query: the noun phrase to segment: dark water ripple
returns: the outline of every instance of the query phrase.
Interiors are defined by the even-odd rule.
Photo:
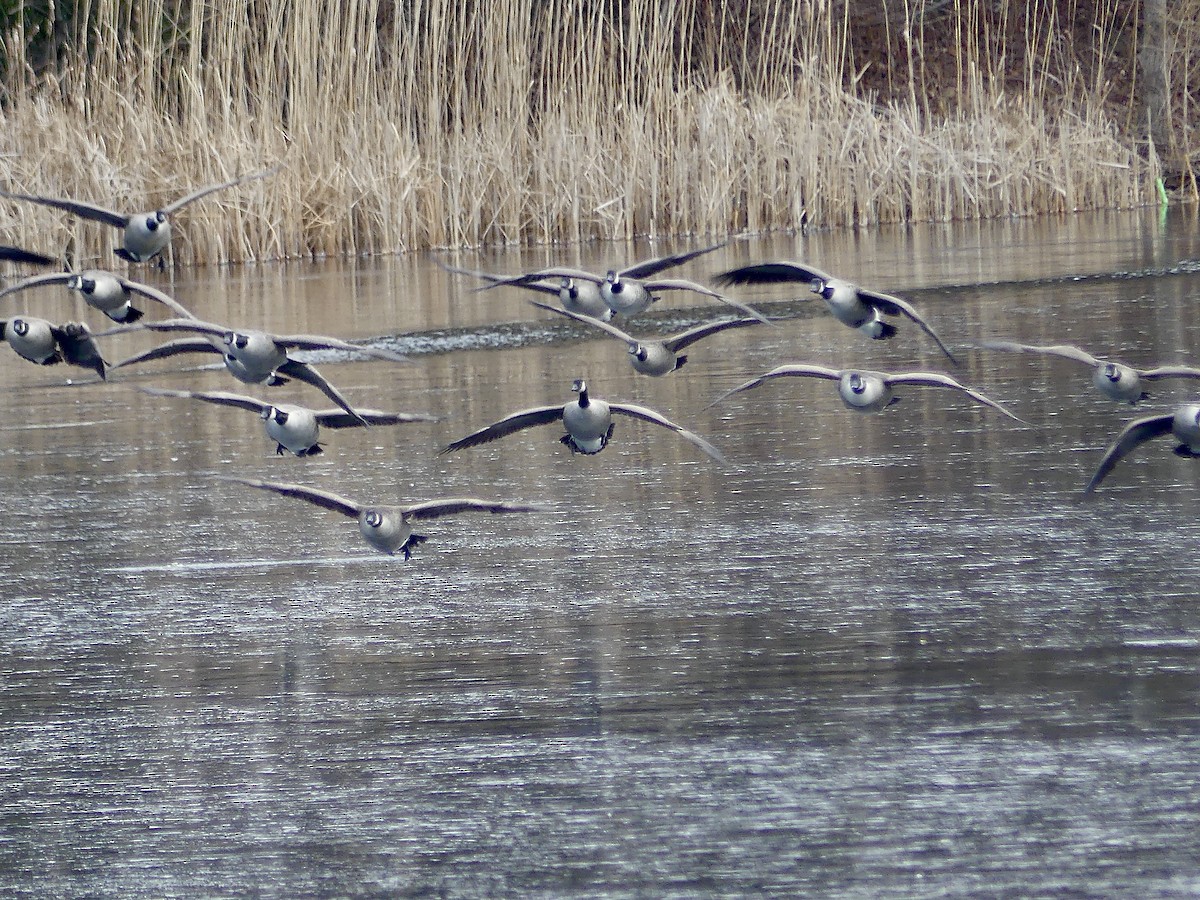
[[[379,336],[363,343],[416,357],[470,350],[491,350],[563,343],[596,336],[597,332],[584,325],[564,319],[560,322],[539,322],[521,321]],[[1046,277],[908,289],[902,293],[913,300],[955,296],[984,287],[1010,290],[1051,288],[1063,285],[1103,284],[1120,281],[1146,281],[1200,273],[1200,260],[1183,260],[1169,266],[1144,267],[1136,270]],[[636,323],[623,325],[633,336],[677,333],[714,318],[728,317],[729,311],[718,306],[689,310],[654,308],[639,316]],[[802,319],[825,315],[822,305],[808,295],[805,285],[792,285],[791,290],[797,295],[790,299],[763,299],[761,295],[751,297],[753,307],[773,320]],[[344,361],[350,354],[338,351],[308,351],[297,356],[312,362]],[[788,292],[788,286],[781,286],[772,293]]]

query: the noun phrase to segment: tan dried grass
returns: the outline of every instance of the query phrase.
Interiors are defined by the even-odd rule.
[[[284,160],[280,174],[206,198],[187,209],[170,257],[177,264],[392,252],[433,247],[790,229],[801,225],[864,226],[882,222],[1014,216],[1151,203],[1159,163],[1139,152],[1112,96],[1128,4],[1100,0],[1088,7],[1092,30],[1105,37],[1080,58],[1063,18],[1082,13],[1083,4],[1014,3],[950,0],[935,23],[928,3],[900,0],[876,27],[902,48],[882,79],[862,47],[862,22],[851,19],[850,4],[783,0],[716,4],[704,0],[471,4],[426,0],[393,5],[370,0],[227,0],[128,4],[97,0],[83,9],[80,46],[61,48],[55,65],[35,73],[23,54],[30,37],[17,30],[5,37],[10,72],[0,107],[0,186],[149,209],[192,188]],[[111,259],[112,230],[29,204],[2,203],[0,222],[7,243],[67,251],[78,264]],[[1185,101],[1196,73],[1194,32],[1179,23],[1173,64]],[[949,62],[933,58],[933,48],[955,47]]]

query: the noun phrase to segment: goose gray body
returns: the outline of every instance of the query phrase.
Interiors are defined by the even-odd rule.
[[[265,430],[269,438],[276,442],[276,453],[281,456],[286,449],[299,458],[323,453],[319,440],[320,428],[338,429],[361,426],[365,424],[386,426],[412,422],[435,421],[434,417],[416,414],[394,413],[364,409],[352,415],[340,409],[316,410],[293,404],[272,404],[254,398],[227,392],[197,392],[146,387],[138,389],[144,393],[159,396],[192,399],[216,405],[229,406],[255,413],[263,420]]]
[[[141,319],[144,313],[132,304],[135,295],[152,300],[166,307],[175,316],[183,318],[194,318],[193,314],[168,295],[148,285],[142,284],[104,270],[86,270],[78,273],[63,272],[32,276],[0,291],[1,298],[38,286],[60,284],[77,293],[91,307],[102,313],[115,322],[129,324]]]
[[[1093,492],[1118,463],[1122,459],[1142,444],[1154,438],[1170,434],[1179,442],[1175,450],[1176,454],[1187,457],[1200,457],[1200,403],[1187,403],[1179,406],[1171,413],[1144,417],[1129,423],[1106,450],[1096,471],[1084,489],[1085,494]]]
[[[489,501],[472,498],[451,498],[404,506],[368,506],[334,493],[296,484],[270,482],[254,479],[226,476],[215,477],[289,497],[294,497],[358,520],[360,532],[370,546],[389,555],[402,553],[406,561],[411,558],[413,548],[426,540],[426,536],[414,533],[412,523],[469,512],[485,512],[493,514],[542,511],[541,507],[525,504]]]
[[[704,338],[725,330],[761,324],[757,318],[724,319],[706,322],[680,333],[662,339],[640,339],[632,337],[621,329],[607,322],[535,301],[530,301],[535,306],[575,320],[608,333],[626,344],[631,364],[638,373],[654,377],[665,375],[683,366],[689,357],[678,352]]]
[[[513,281],[508,277],[480,271],[458,268],[439,261],[440,265],[449,272],[470,276],[487,282],[491,285],[505,284],[557,297],[566,311],[608,321],[614,314],[601,297],[598,284],[590,280],[562,276],[541,281]]]
[[[898,297],[866,289],[835,277],[809,266],[791,262],[772,262],[745,266],[723,272],[714,277],[714,282],[721,286],[734,285],[786,283],[806,283],[825,303],[830,312],[839,322],[877,340],[888,339],[896,334],[895,326],[883,320],[882,316],[904,316],[920,328],[956,366],[959,362],[942,340],[911,304]]]
[[[685,290],[711,297],[743,314],[768,324],[766,317],[751,307],[695,282],[683,279],[653,279],[645,280],[633,279],[619,272],[611,271],[602,278],[593,274],[573,269],[548,269],[542,271],[548,277],[568,278],[577,281],[590,281],[599,286],[599,295],[610,311],[628,318],[642,313],[658,300],[657,293],[662,291]]]
[[[1092,385],[1108,399],[1136,404],[1149,396],[1143,389],[1143,382],[1172,378],[1200,379],[1200,368],[1178,365],[1169,365],[1146,369],[1138,369],[1119,362],[1102,360],[1073,345],[1034,345],[1008,341],[986,341],[980,345],[987,349],[1054,356],[1080,363],[1092,369]]]
[[[961,392],[976,402],[994,409],[1015,420],[1022,421],[1004,406],[981,393],[965,386],[950,376],[931,372],[889,373],[864,370],[839,370],[817,365],[795,364],[778,367],[731,390],[714,402],[719,402],[737,393],[757,388],[767,381],[781,377],[813,377],[837,382],[839,397],[849,409],[866,413],[878,413],[899,400],[892,391],[896,385],[928,386],[948,388]]]
[[[360,424],[367,424],[335,387],[312,366],[293,359],[288,354],[289,349],[310,350],[335,349],[392,361],[408,361],[403,355],[387,350],[362,346],[330,337],[307,335],[277,335],[260,331],[236,330],[194,319],[170,319],[149,323],[144,322],[132,328],[157,331],[191,333],[197,337],[173,341],[118,362],[111,367],[117,368],[185,353],[213,353],[221,355],[227,370],[242,383],[276,385],[285,383],[288,376],[315,386],[345,411],[361,420]]]
[[[534,426],[562,422],[567,432],[560,440],[574,452],[590,455],[598,454],[608,445],[614,430],[612,417],[614,413],[648,422],[672,431],[716,460],[724,462],[724,458],[716,448],[698,435],[672,422],[652,409],[626,403],[608,402],[591,397],[583,378],[573,382],[572,389],[579,397],[563,406],[545,406],[517,412],[451,443],[442,450],[443,454],[484,444]]]
[[[589,280],[569,277],[560,277],[559,281],[558,294],[563,310],[592,317],[602,321],[609,321],[613,315],[613,310],[605,301],[597,284]]]
[[[87,326],[81,323],[69,322],[62,325],[55,325],[44,319],[23,315],[6,319],[0,319],[0,340],[6,340],[15,352],[26,360],[42,365],[51,365],[64,362],[94,371],[104,380],[107,366]]]
[[[230,180],[202,187],[158,209],[132,213],[124,213],[87,202],[62,198],[0,191],[0,196],[30,202],[63,210],[84,219],[100,222],[122,230],[124,243],[114,250],[119,257],[129,262],[145,262],[158,255],[171,240],[171,215],[188,205],[212,193],[273,174],[280,166],[276,166]]]
[[[750,307],[693,281],[681,279],[655,279],[650,276],[722,247],[724,243],[693,251],[647,260],[625,268],[608,270],[604,276],[572,268],[552,267],[495,282],[492,286],[509,284],[518,285],[555,279],[569,279],[576,282],[590,282],[597,286],[601,298],[611,312],[628,317],[637,315],[649,308],[657,299],[656,291],[685,290],[711,297],[738,310],[744,315],[766,322],[766,318]]]

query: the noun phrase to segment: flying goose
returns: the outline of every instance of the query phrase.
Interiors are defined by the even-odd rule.
[[[340,429],[364,425],[394,425],[403,423],[436,421],[435,417],[417,414],[389,413],[373,410],[357,410],[355,415],[336,409],[318,411],[292,404],[272,404],[249,397],[227,392],[198,392],[147,387],[137,389],[149,395],[193,399],[217,405],[230,406],[256,413],[263,420],[267,435],[276,442],[276,455],[283,455],[286,450],[298,457],[312,456],[324,452],[318,441],[320,427]]]
[[[658,299],[653,293],[668,290],[686,290],[711,297],[765,323],[767,319],[751,307],[723,295],[695,282],[681,279],[650,279],[652,275],[724,246],[724,243],[697,250],[644,261],[620,270],[610,270],[603,276],[571,268],[552,267],[495,282],[490,287],[507,284],[518,285],[555,278],[568,278],[580,281],[589,281],[599,286],[599,295],[612,312],[629,317],[640,314]]]
[[[896,327],[882,320],[882,315],[907,317],[929,336],[956,366],[958,361],[936,333],[908,302],[894,296],[869,290],[836,278],[811,267],[792,262],[770,262],[741,267],[718,274],[713,279],[716,284],[724,286],[734,285],[796,282],[809,284],[811,292],[819,295],[837,320],[877,340],[885,340],[895,335]]]
[[[230,476],[213,476],[220,479],[239,483],[255,488],[305,500],[318,506],[358,519],[361,534],[373,548],[389,555],[402,552],[406,561],[410,559],[414,548],[428,539],[425,535],[414,533],[412,529],[414,522],[467,512],[507,513],[544,511],[542,507],[525,504],[487,501],[473,498],[456,498],[437,500],[405,506],[366,506],[334,493],[296,484],[276,483],[253,479]]]
[[[153,300],[165,306],[176,316],[183,318],[194,318],[193,314],[168,295],[148,285],[142,284],[104,270],[86,270],[78,273],[65,272],[46,274],[29,277],[0,291],[0,298],[34,287],[51,284],[65,284],[69,290],[77,291],[89,306],[101,312],[113,321],[124,324],[137,322],[145,313],[132,305],[134,294]]]
[[[1190,458],[1200,457],[1200,403],[1188,403],[1177,406],[1173,413],[1145,417],[1130,422],[1107,449],[1096,471],[1084,489],[1085,494],[1093,492],[1119,461],[1140,445],[1156,437],[1171,434],[1180,442],[1174,451],[1177,455]]]
[[[606,321],[612,318],[613,312],[601,297],[599,286],[592,281],[567,277],[559,277],[557,287],[549,282],[556,279],[544,281],[522,281],[513,286],[557,296],[565,310]],[[511,283],[507,277],[485,272],[460,268],[450,265],[439,260],[441,267],[452,273],[471,276],[495,285],[502,283]]]
[[[157,210],[127,214],[82,201],[0,191],[0,197],[31,202],[63,210],[84,219],[100,222],[123,230],[123,245],[115,250],[116,255],[129,262],[145,262],[161,252],[169,243],[171,236],[170,216],[186,206],[212,193],[272,174],[281,167],[276,166],[220,183],[207,185]]]
[[[286,383],[288,376],[315,386],[349,414],[360,419],[360,424],[367,424],[333,385],[312,366],[289,357],[288,350],[308,350],[337,349],[393,361],[407,361],[406,357],[389,350],[367,347],[324,336],[296,335],[281,336],[260,331],[240,331],[194,319],[169,319],[112,330],[108,334],[144,328],[155,331],[192,333],[198,337],[176,340],[133,356],[114,364],[113,369],[190,352],[213,353],[221,355],[228,371],[242,383],[276,385]]]
[[[1179,365],[1171,365],[1139,370],[1125,364],[1098,359],[1080,348],[1070,345],[1032,345],[1008,341],[985,341],[980,345],[986,349],[1051,355],[1081,363],[1093,368],[1092,385],[1111,400],[1124,401],[1134,405],[1149,396],[1142,389],[1141,382],[1170,378],[1183,378],[1200,379],[1200,369]]]
[[[480,445],[531,427],[562,421],[567,432],[560,440],[574,452],[591,455],[601,452],[608,443],[613,433],[612,413],[617,413],[667,428],[697,447],[714,459],[726,462],[720,451],[698,435],[670,421],[652,409],[625,403],[608,402],[590,397],[584,379],[576,379],[571,388],[579,397],[563,406],[551,406],[535,408],[518,412],[449,444],[440,452],[444,454]]]
[[[893,393],[893,386],[900,385],[935,386],[958,390],[977,402],[990,407],[1017,421],[1023,421],[999,403],[943,374],[928,372],[917,372],[894,374],[864,370],[837,370],[817,365],[795,364],[781,366],[745,383],[721,396],[714,403],[720,402],[737,393],[755,388],[770,379],[786,376],[812,377],[837,381],[839,395],[847,408],[866,413],[878,413],[899,400]]]
[[[104,380],[106,376],[106,365],[88,327],[81,323],[68,322],[62,325],[55,325],[46,320],[30,316],[21,316],[8,319],[0,319],[0,340],[6,340],[17,354],[29,361],[42,365],[52,365],[62,362],[93,370]]]
[[[662,376],[682,367],[687,361],[687,355],[679,355],[679,351],[708,336],[724,330],[760,324],[757,318],[726,319],[709,321],[675,335],[660,339],[635,339],[616,326],[589,316],[579,314],[535,301],[529,301],[535,306],[605,331],[627,344],[631,364],[637,372],[651,376]]]

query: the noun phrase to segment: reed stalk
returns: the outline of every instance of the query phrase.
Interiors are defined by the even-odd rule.
[[[79,198],[127,209],[152,208],[195,187],[283,160],[279,175],[206,198],[186,210],[169,258],[177,264],[396,252],[434,247],[704,234],[868,225],[887,222],[1020,216],[1149,203],[1163,163],[1141,142],[1134,114],[1137,5],[1114,1],[898,0],[867,6],[828,0],[630,0],[458,3],[451,0],[144,0],[76,3],[69,19],[4,18],[0,95],[0,187]],[[29,203],[0,202],[4,242],[66,253],[76,265],[110,260],[113,230]],[[1200,3],[1180,0],[1167,49],[1173,132],[1183,148],[1194,144],[1193,114],[1200,75]]]

